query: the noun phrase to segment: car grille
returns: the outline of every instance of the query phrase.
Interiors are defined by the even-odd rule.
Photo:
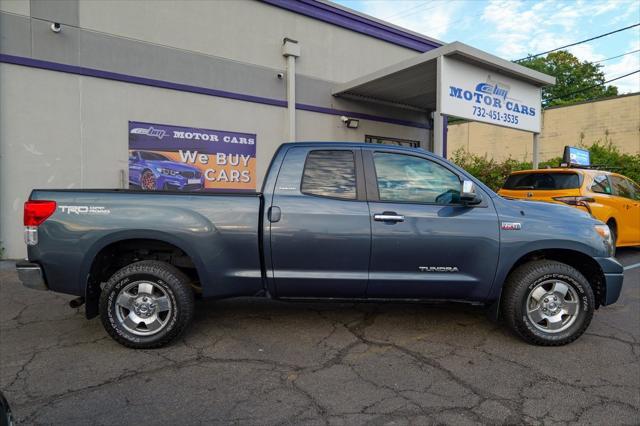
[[[189,179],[190,178],[200,178],[201,174],[200,172],[183,171],[179,173],[182,176]]]
[[[185,191],[189,191],[202,190],[202,186],[199,184],[188,184],[190,185],[185,185],[182,190]]]

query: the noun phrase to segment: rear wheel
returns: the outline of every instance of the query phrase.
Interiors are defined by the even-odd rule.
[[[185,330],[193,318],[194,306],[194,299],[189,280],[180,270],[169,264],[157,261],[141,261],[127,266],[115,273],[109,280],[102,291],[100,301],[100,314],[103,325],[112,338],[123,345],[134,348],[153,348],[163,346],[175,339]]]
[[[502,306],[503,314],[510,328],[517,334],[530,343],[549,346],[557,346],[569,343],[581,336],[587,328],[592,318],[595,305],[593,292],[588,282],[581,273],[571,266],[559,262],[547,260],[528,262],[511,273],[505,284]]]

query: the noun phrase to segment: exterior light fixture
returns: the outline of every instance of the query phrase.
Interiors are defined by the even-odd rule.
[[[350,118],[345,116],[341,116],[341,121],[345,124],[347,128],[355,129],[359,127],[359,120]]]

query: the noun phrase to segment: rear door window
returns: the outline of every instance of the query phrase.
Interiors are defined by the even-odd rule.
[[[301,191],[303,194],[335,198],[352,200],[357,198],[356,183],[356,176],[354,154],[352,150],[314,150],[308,154],[304,168],[301,186]]]
[[[606,175],[598,175],[594,177],[593,183],[590,188],[592,192],[606,194],[610,195],[612,193],[611,186],[609,180]]]
[[[576,173],[556,173],[551,172],[547,173],[523,173],[510,175],[503,186],[503,189],[512,190],[548,190],[575,189],[580,187],[580,176]]]
[[[611,176],[610,178],[612,182],[612,187],[614,195],[630,199],[638,199],[638,195],[635,188],[633,183],[627,179],[622,177],[616,176]]]

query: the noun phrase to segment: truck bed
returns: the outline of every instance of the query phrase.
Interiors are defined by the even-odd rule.
[[[81,296],[84,294],[93,259],[115,241],[130,240],[162,240],[170,243],[188,255],[195,266],[204,296],[254,295],[263,289],[260,247],[260,224],[262,208],[262,195],[255,192],[221,193],[153,192],[113,189],[85,189],[81,190],[34,190],[29,198],[33,200],[53,200],[57,202],[56,212],[39,227],[39,245],[29,247],[29,259],[42,264],[47,274],[47,281],[57,287],[50,290]]]

